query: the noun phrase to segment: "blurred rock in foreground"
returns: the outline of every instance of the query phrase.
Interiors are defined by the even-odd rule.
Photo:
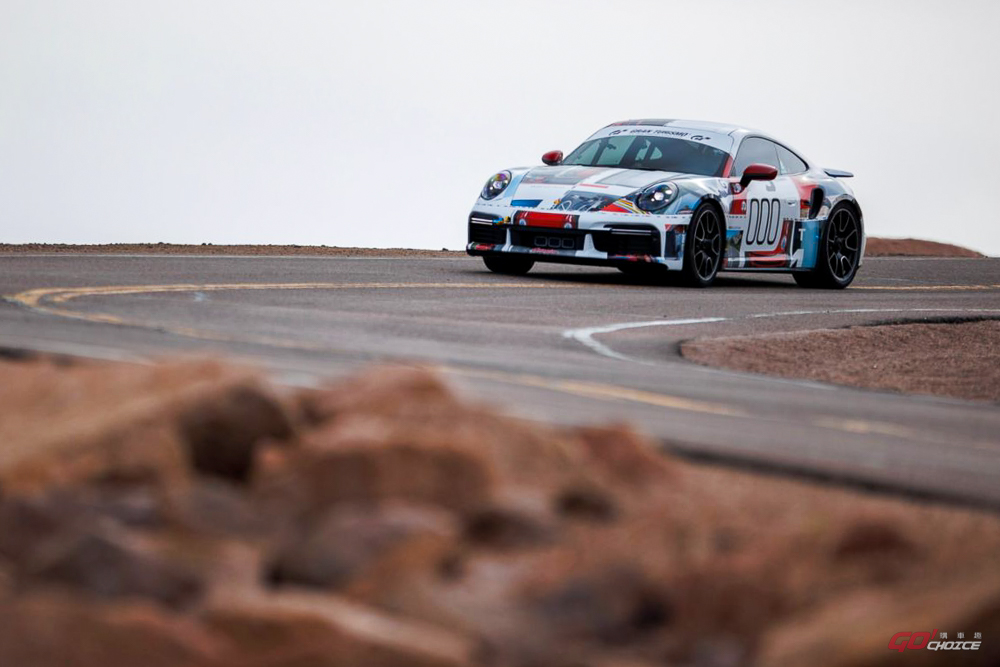
[[[435,373],[413,368],[378,368],[322,391],[292,391],[273,387],[249,371],[212,363],[183,362],[148,366],[39,362],[0,363],[0,665],[191,667],[407,666],[618,667],[652,665],[880,665],[900,662],[887,643],[897,632],[983,633],[982,650],[949,656],[965,664],[993,665],[1000,657],[1000,522],[996,516],[685,463],[657,453],[655,444],[625,427],[570,429],[530,424],[457,399]],[[940,654],[914,650],[905,655],[907,665],[947,663]]]

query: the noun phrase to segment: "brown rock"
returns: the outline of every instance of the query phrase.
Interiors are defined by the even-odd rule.
[[[777,625],[766,634],[756,664],[762,667],[793,665],[812,665],[816,667],[878,667],[903,664],[910,665],[958,664],[984,667],[1000,663],[1000,643],[988,641],[990,637],[1000,635],[1000,578],[994,568],[973,578],[964,573],[960,579],[928,578],[913,586],[862,590],[829,600],[816,609]],[[956,632],[965,632],[967,640],[976,632],[982,632],[983,641],[979,651],[939,652],[924,650],[907,650],[903,655],[888,648],[891,638],[898,632],[931,632],[935,630],[947,632],[950,640],[957,640]]]
[[[554,502],[556,513],[566,518],[602,522],[612,522],[618,515],[618,509],[616,503],[609,492],[592,485],[576,484],[563,489],[556,497]]]
[[[346,414],[371,414],[401,418],[419,418],[459,404],[457,400],[440,375],[424,368],[403,366],[379,366],[322,391],[306,391],[301,394],[301,402],[305,416],[311,423],[321,423]]]
[[[302,449],[290,455],[284,465],[272,467],[256,481],[258,490],[270,503],[289,504],[307,512],[318,513],[337,503],[377,503],[387,501],[405,501],[462,510],[484,504],[492,490],[492,476],[485,460],[473,452],[451,446],[443,432],[440,440],[410,439],[404,435],[386,434],[376,431],[366,437],[359,435],[344,436],[336,427],[304,435]]]
[[[251,540],[269,537],[282,526],[282,518],[265,514],[254,502],[252,497],[242,488],[217,478],[202,477],[185,486],[169,490],[166,495],[164,517],[171,525],[200,535],[237,538]]]
[[[18,587],[23,588],[38,584],[57,585],[84,592],[99,598],[147,597],[169,605],[186,605],[201,593],[201,579],[194,571],[184,568],[160,554],[143,539],[96,513],[94,509],[64,491],[45,497],[12,497],[0,503],[0,554],[11,567],[11,575]]]
[[[280,402],[271,392],[256,384],[247,383],[236,385],[216,395],[212,401],[199,402],[188,407],[179,417],[179,428],[189,450],[194,469],[201,474],[215,476],[242,483],[249,477],[254,457],[254,447],[266,438],[285,439],[293,433],[291,419]]]
[[[463,538],[470,547],[500,550],[506,550],[541,546],[555,541],[558,534],[558,528],[550,515],[541,509],[527,502],[494,503],[473,512],[464,519]]]
[[[185,450],[177,432],[177,414],[190,411],[191,406],[212,404],[238,387],[256,386],[251,374],[212,363],[187,363],[156,365],[105,364],[78,363],[67,367],[46,361],[33,363],[0,364],[0,403],[4,408],[0,426],[0,485],[6,493],[34,491],[55,483],[68,484],[94,480],[151,481],[173,486],[186,478],[189,469]]]
[[[476,644],[464,637],[433,626],[396,617],[329,595],[279,593],[266,596],[247,596],[217,601],[205,611],[203,618],[208,627],[228,638],[234,647],[220,664],[244,667],[288,667],[294,665],[317,667],[398,667],[459,667],[471,664]]]
[[[532,603],[537,619],[563,640],[589,641],[594,640],[611,645],[622,645],[638,639],[647,634],[661,631],[675,621],[676,605],[670,593],[661,585],[648,580],[639,573],[622,568],[592,574],[586,577],[568,575],[562,585],[551,591],[541,592]]]
[[[269,580],[276,584],[292,584],[339,589],[359,573],[372,566],[391,550],[405,547],[405,543],[417,536],[437,537],[442,540],[449,540],[454,533],[453,520],[447,514],[427,508],[399,506],[375,507],[349,506],[334,508],[314,523],[307,524],[282,546],[269,569]]]
[[[58,370],[40,363],[42,382],[23,376],[13,390],[0,368],[0,474],[9,485],[0,502],[0,664],[187,664],[193,667],[309,667],[326,664],[377,665],[612,666],[674,663],[733,667],[751,662],[759,647],[762,664],[861,665],[893,656],[885,629],[932,630],[1000,633],[1000,587],[992,573],[1000,547],[1000,523],[993,514],[912,502],[660,457],[654,445],[625,428],[573,429],[539,426],[458,402],[438,379],[423,371],[383,371],[327,392],[311,392],[292,405],[245,373],[198,366],[112,370],[105,376],[84,364]],[[313,596],[265,585],[269,570],[279,583],[325,588]],[[39,608],[41,590],[75,596]],[[141,657],[130,638],[117,639],[124,627],[145,644]],[[963,658],[998,661],[985,642],[983,652]],[[188,623],[166,613],[163,606],[184,610]],[[83,631],[110,646],[87,644]]]
[[[851,523],[839,538],[834,548],[833,555],[834,559],[840,561],[881,556],[908,557],[914,555],[915,546],[902,532],[899,527],[886,521],[869,519]]]
[[[0,602],[0,665],[20,667],[206,667],[219,656],[222,647],[219,641],[189,619],[176,616],[148,604],[134,603],[108,605],[79,602],[60,597],[32,595]]]
[[[591,427],[576,429],[575,433],[579,435],[582,446],[589,459],[589,464],[604,471],[612,476],[613,481],[630,485],[660,484],[676,479],[676,467],[657,445],[627,426],[614,426],[612,427]]]
[[[203,583],[199,575],[165,558],[144,544],[141,540],[118,529],[104,526],[92,530],[66,533],[47,541],[34,552],[32,560],[20,564],[19,581],[23,587],[32,583],[59,584],[101,598],[140,597],[149,598],[171,606],[182,606],[192,603],[202,592]]]

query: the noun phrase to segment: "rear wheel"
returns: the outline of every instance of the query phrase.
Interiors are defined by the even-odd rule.
[[[509,275],[524,275],[528,273],[535,263],[533,259],[515,256],[484,256],[483,260],[487,268],[494,273]]]
[[[686,285],[696,287],[707,287],[713,283],[720,268],[723,255],[725,231],[724,223],[718,211],[711,204],[703,203],[696,211],[688,228],[686,237],[682,275],[683,281]]]
[[[833,210],[823,232],[819,249],[816,268],[808,272],[798,272],[793,274],[798,285],[808,288],[829,289],[845,289],[854,279],[861,259],[862,231],[861,222],[850,206],[842,204]]]

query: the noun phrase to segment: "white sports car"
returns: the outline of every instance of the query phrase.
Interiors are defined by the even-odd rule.
[[[799,153],[762,133],[744,128],[704,122],[668,120],[631,120],[604,127],[566,157],[556,150],[542,156],[546,166],[503,170],[488,179],[469,217],[467,252],[483,258],[489,270],[509,274],[526,274],[537,261],[614,266],[626,272],[657,266],[679,272],[689,286],[710,286],[720,270],[790,272],[801,286],[844,289],[852,282],[863,258],[865,243],[862,212],[849,187],[841,181],[851,173],[817,167]]]

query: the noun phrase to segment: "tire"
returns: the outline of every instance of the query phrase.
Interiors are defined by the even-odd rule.
[[[714,282],[722,262],[725,250],[725,224],[722,216],[716,208],[707,203],[703,203],[696,210],[688,227],[685,244],[683,266],[681,274],[683,284],[692,287],[708,287]]]
[[[637,262],[629,264],[615,266],[623,275],[639,278],[649,278],[661,276],[666,273],[666,269],[662,265],[642,262]]]
[[[797,272],[793,274],[796,283],[803,287],[817,289],[844,289],[853,282],[859,266],[863,234],[862,223],[852,208],[844,204],[839,204],[831,213],[823,231],[817,258],[816,268],[807,272]]]
[[[506,275],[526,275],[531,269],[535,262],[533,259],[515,256],[497,256],[484,256],[483,259],[486,267],[492,272]]]
[[[648,272],[648,268],[645,264],[635,263],[634,264],[618,265],[616,268],[622,273],[629,276],[642,276]]]
[[[800,287],[807,288],[816,288],[817,286],[814,271],[799,271],[792,274],[795,281]]]

